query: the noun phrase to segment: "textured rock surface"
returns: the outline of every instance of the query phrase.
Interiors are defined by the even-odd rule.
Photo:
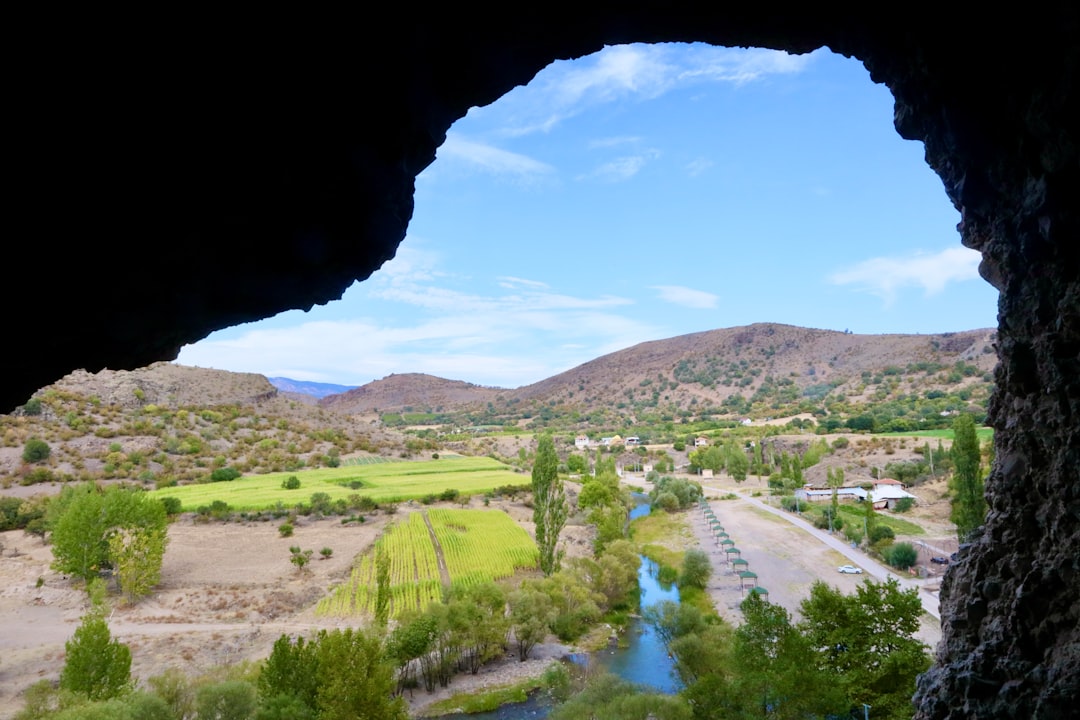
[[[1077,703],[1080,528],[1080,286],[1077,205],[1080,196],[1078,36],[1076,3],[1035,2],[998,12],[985,5],[977,13],[919,4],[845,12],[810,3],[761,5],[621,3],[616,13],[578,2],[570,12],[519,5],[477,18],[458,7],[422,16],[409,7],[380,9],[382,22],[326,19],[311,28],[292,15],[276,30],[261,14],[227,29],[221,17],[140,19],[137,32],[119,34],[134,18],[56,18],[20,26],[25,44],[9,93],[9,171],[18,181],[8,204],[27,214],[24,223],[10,222],[9,241],[22,260],[5,278],[15,311],[0,404],[6,410],[73,369],[130,368],[174,357],[180,346],[219,328],[334,299],[392,256],[411,216],[414,176],[432,161],[449,125],[472,106],[489,103],[555,59],[579,56],[617,42],[691,40],[807,51],[823,45],[860,59],[896,96],[896,127],[903,136],[925,142],[927,158],[962,214],[962,242],[983,252],[982,275],[1000,290],[998,392],[992,407],[998,462],[988,483],[991,512],[984,532],[949,572],[943,604],[945,638],[935,667],[919,684],[919,717],[1067,717]]]

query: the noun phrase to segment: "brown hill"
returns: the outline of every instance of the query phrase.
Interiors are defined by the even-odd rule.
[[[97,398],[105,404],[132,408],[147,404],[173,408],[183,406],[210,406],[228,404],[242,405],[262,402],[278,395],[278,391],[263,375],[193,367],[161,362],[133,371],[119,371],[105,370],[93,374],[80,370],[67,375],[51,387]]]
[[[351,414],[361,414],[371,412],[394,412],[413,407],[418,411],[450,412],[474,405],[495,400],[506,394],[505,390],[475,385],[463,381],[449,380],[421,373],[409,373],[390,375],[344,393],[329,396],[320,401],[321,406],[340,412]]]
[[[585,411],[609,410],[624,415],[650,407],[679,411],[722,407],[735,414],[766,411],[770,406],[787,405],[805,398],[821,400],[828,394],[854,402],[886,399],[900,394],[978,386],[983,394],[989,390],[987,375],[997,363],[992,346],[995,330],[987,329],[929,335],[864,335],[762,322],[748,326],[714,330],[644,343],[604,356],[537,383],[508,391],[418,374],[393,375],[321,402],[346,413],[394,410],[410,407],[416,411],[443,412],[474,410],[493,402],[503,416],[519,414],[528,417],[538,407],[578,408]]]
[[[545,380],[512,392],[517,399],[572,400],[576,392],[585,394],[584,400],[590,403],[617,396],[629,397],[655,393],[654,385],[662,386],[661,393],[685,400],[697,398],[699,402],[720,402],[737,393],[749,397],[769,379],[787,381],[800,390],[826,383],[841,391],[849,391],[863,384],[863,373],[870,373],[870,380],[893,367],[902,370],[895,375],[906,376],[915,365],[951,367],[958,361],[977,366],[980,375],[993,369],[997,359],[991,348],[995,331],[989,329],[931,335],[863,335],[769,323],[715,330],[644,343],[599,358]]]

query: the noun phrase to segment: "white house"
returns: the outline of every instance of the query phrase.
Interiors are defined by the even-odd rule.
[[[694,447],[705,447],[709,445],[709,438],[702,436],[695,438],[694,443]]]
[[[874,489],[870,492],[870,497],[876,509],[894,509],[898,501],[903,498],[910,498],[915,499],[915,496],[902,489],[896,481],[891,481],[897,485],[887,484],[875,485]]]
[[[587,449],[590,445],[590,439],[585,435],[579,435],[575,437],[575,447],[578,449]]]

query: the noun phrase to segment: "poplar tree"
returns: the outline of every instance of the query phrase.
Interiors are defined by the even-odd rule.
[[[953,424],[954,438],[951,453],[954,465],[954,472],[950,482],[951,510],[950,520],[956,525],[958,538],[961,543],[968,541],[975,530],[983,524],[987,508],[984,493],[984,481],[981,470],[981,455],[973,417],[967,413],[957,417]]]
[[[533,516],[536,540],[539,551],[540,568],[546,577],[559,570],[561,554],[556,551],[559,536],[565,524],[568,513],[568,507],[562,482],[558,475],[558,458],[554,448],[554,443],[551,435],[545,435],[540,438],[532,472],[532,485],[534,509]]]

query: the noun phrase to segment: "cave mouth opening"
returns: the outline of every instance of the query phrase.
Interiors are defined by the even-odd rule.
[[[519,388],[616,350],[649,340],[762,322],[863,333],[931,333],[993,327],[996,292],[977,277],[978,254],[960,246],[955,229],[959,216],[924,157],[921,143],[902,140],[893,127],[893,98],[886,87],[873,83],[861,62],[821,49],[802,55],[758,48],[738,49],[694,43],[616,45],[575,60],[553,62],[531,79],[485,107],[474,107],[451,127],[435,161],[417,178],[414,216],[396,258],[334,303],[219,332],[181,351],[180,363],[358,385],[397,372],[418,372],[490,386]]]

